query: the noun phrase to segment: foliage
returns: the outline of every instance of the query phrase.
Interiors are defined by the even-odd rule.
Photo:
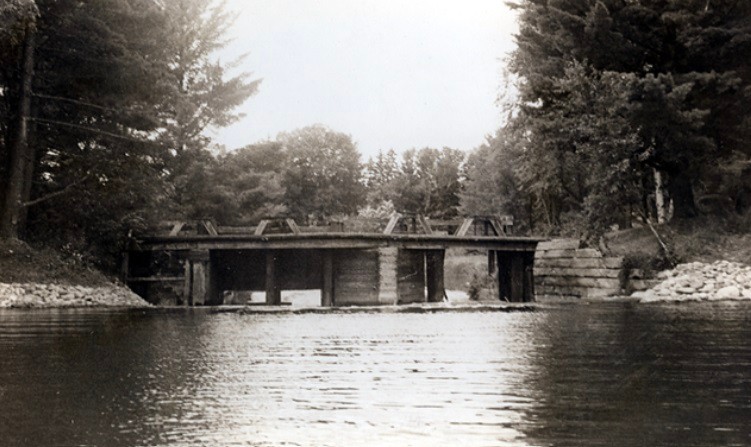
[[[204,184],[221,172],[223,165],[205,150],[208,144],[204,131],[210,127],[230,124],[236,117],[232,110],[257,90],[257,82],[248,81],[246,74],[228,78],[225,66],[212,59],[214,51],[221,48],[230,17],[220,4],[194,1],[146,2],[139,0],[105,0],[93,3],[76,0],[38,0],[35,33],[32,111],[29,152],[23,156],[28,161],[22,186],[24,209],[29,211],[26,238],[71,250],[113,268],[128,229],[137,230],[178,212],[190,217],[227,211],[218,207],[228,194],[220,188]],[[13,137],[19,114],[17,102],[21,91],[21,56],[18,37],[11,37],[12,27],[3,26],[0,32],[0,156],[4,170],[8,163],[7,140]],[[2,18],[19,11],[18,5],[31,5],[35,3],[15,0],[0,7]]]
[[[359,153],[351,137],[345,134],[333,131],[321,125],[314,125],[290,132],[280,134],[278,138],[287,161],[287,166],[283,173],[282,185],[285,189],[285,204],[292,215],[303,220],[321,220],[337,214],[354,214],[365,199],[365,194]]]
[[[460,214],[465,215],[509,215],[514,217],[517,231],[526,231],[532,226],[530,221],[532,214],[529,205],[531,200],[527,190],[523,189],[519,173],[516,168],[519,164],[521,154],[515,151],[516,147],[511,144],[500,132],[471,153],[468,157],[465,169],[466,179],[464,187],[460,196],[461,200]]]
[[[399,172],[399,167],[396,152],[392,149],[385,153],[380,149],[375,159],[371,157],[366,164],[365,169],[365,183],[367,191],[367,202],[369,206],[377,208],[386,202],[390,202],[393,184]]]
[[[413,148],[404,152],[399,172],[392,180],[391,200],[398,211],[417,213],[436,218],[449,218],[458,215],[459,197],[462,186],[461,170],[464,159],[464,153],[455,149],[445,148],[441,150],[430,148],[424,148],[418,151]]]
[[[523,189],[534,198],[534,213],[544,226],[555,232],[575,214],[586,217],[589,234],[600,233],[613,224],[630,222],[632,209],[640,208],[639,215],[650,216],[655,187],[649,174],[655,169],[667,176],[669,195],[678,218],[696,215],[694,192],[703,177],[734,152],[750,152],[744,143],[750,129],[749,115],[742,105],[749,100],[751,75],[746,63],[751,49],[751,4],[734,0],[702,1],[686,0],[650,2],[626,2],[611,0],[525,0],[514,4],[520,11],[519,46],[512,59],[511,71],[519,78],[519,107],[509,126],[504,130],[520,157],[514,170]]]

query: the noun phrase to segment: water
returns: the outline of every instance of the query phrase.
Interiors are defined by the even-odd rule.
[[[679,305],[646,305],[624,304],[560,306],[529,312],[501,313],[266,315],[219,314],[208,311],[0,311],[0,446],[489,446],[665,446],[751,445],[751,304],[698,304]]]

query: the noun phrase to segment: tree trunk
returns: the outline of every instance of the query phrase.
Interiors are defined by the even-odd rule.
[[[672,200],[673,210],[673,217],[678,218],[691,218],[697,216],[697,211],[695,203],[691,178],[687,175],[683,173],[678,173],[670,176],[669,183],[669,193]]]
[[[23,47],[23,59],[21,87],[21,93],[19,97],[18,121],[16,131],[16,137],[9,149],[9,162],[8,181],[2,202],[2,208],[0,212],[0,239],[18,238],[19,232],[19,218],[21,213],[22,201],[24,192],[25,168],[29,157],[28,130],[28,124],[30,112],[32,83],[34,60],[35,32],[32,25],[27,25],[25,32]]]
[[[655,186],[655,202],[657,222],[659,224],[667,223],[668,211],[665,200],[664,189],[665,182],[661,171],[653,167],[654,182]]]

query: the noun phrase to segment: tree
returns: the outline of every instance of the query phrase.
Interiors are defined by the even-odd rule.
[[[664,173],[678,218],[696,214],[693,193],[697,181],[707,168],[735,150],[746,150],[739,144],[749,132],[748,117],[741,104],[748,99],[749,71],[745,62],[750,52],[751,9],[748,3],[736,0],[633,2],[609,0],[528,0],[516,4],[521,10],[517,52],[513,56],[512,71],[520,77],[520,108],[511,127],[524,156],[522,176],[542,207],[549,223],[555,227],[561,224],[560,216],[568,212],[586,212],[591,217],[612,215],[616,196],[622,211],[636,196],[645,196],[643,172]],[[606,194],[605,184],[624,180],[625,194]],[[595,161],[597,169],[587,169]]]
[[[33,74],[36,31],[38,10],[34,1],[13,0],[0,7],[0,23],[5,24],[0,30],[0,55],[6,67],[0,74],[0,90],[5,101],[0,109],[0,117],[4,118],[3,135],[12,135],[8,138],[0,138],[0,161],[4,161],[2,171],[7,181],[0,183],[0,238],[18,238],[20,221],[25,188],[24,182],[29,166],[30,150],[28,142],[28,132],[31,103],[31,87]],[[19,58],[14,57],[15,53],[21,54]]]
[[[461,202],[460,213],[464,215],[509,215],[514,217],[516,226],[522,231],[532,229],[532,213],[529,207],[531,198],[522,187],[519,175],[515,167],[519,165],[521,154],[517,153],[501,131],[494,136],[490,138],[482,145],[469,154],[466,164],[466,178],[463,190],[460,195]]]
[[[459,195],[461,188],[461,169],[464,159],[464,154],[459,150],[448,148],[440,150],[429,148],[424,148],[418,151],[411,149],[404,152],[399,174],[393,179],[392,200],[397,210],[423,214],[431,217],[446,218],[457,215],[460,200]]]
[[[226,8],[226,1],[186,0],[171,0],[164,3],[165,26],[161,30],[160,40],[164,43],[160,57],[164,64],[165,76],[162,82],[169,93],[168,98],[157,106],[160,125],[158,141],[174,155],[168,161],[168,170],[173,178],[184,180],[175,182],[174,198],[179,208],[192,209],[194,200],[189,191],[197,191],[198,186],[185,183],[186,175],[197,168],[193,163],[194,158],[202,159],[200,152],[209,148],[210,139],[206,134],[207,129],[226,126],[236,121],[240,116],[234,110],[257,91],[260,80],[250,80],[247,72],[229,77],[227,69],[237,64],[239,60],[224,64],[217,59],[216,52],[226,45],[226,33],[232,23],[231,14]]]
[[[399,168],[396,153],[392,148],[386,154],[380,149],[375,159],[371,157],[365,167],[365,183],[367,191],[367,203],[372,207],[378,207],[385,202],[390,200],[392,184],[397,176]]]
[[[333,131],[321,125],[314,125],[286,133],[279,134],[278,139],[287,160],[287,167],[283,175],[282,185],[285,189],[285,204],[291,214],[298,218],[308,220],[310,216],[317,220],[331,217],[338,214],[354,214],[365,199],[365,193],[360,156],[355,144],[349,135]]]
[[[288,212],[284,204],[285,190],[282,185],[284,172],[287,163],[280,143],[271,141],[247,146],[220,158],[218,174],[213,180],[218,185],[222,185],[224,189],[233,199],[232,217],[225,222],[237,224],[247,224],[254,223],[263,218],[282,216]]]

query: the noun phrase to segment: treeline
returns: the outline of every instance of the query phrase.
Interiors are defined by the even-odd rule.
[[[234,110],[257,91],[260,82],[245,75],[230,75],[214,55],[224,44],[231,16],[219,3],[196,0],[6,0],[0,4],[0,238],[16,238],[54,246],[112,269],[129,231],[142,231],[165,219],[211,219],[226,225],[254,224],[262,217],[291,216],[309,225],[344,216],[386,217],[395,210],[421,213],[434,218],[450,218],[460,214],[511,214],[518,232],[595,237],[615,225],[628,226],[635,220],[659,222],[695,216],[698,212],[745,213],[751,204],[751,122],[748,105],[751,94],[751,4],[744,0],[518,0],[520,30],[510,67],[517,89],[506,125],[468,156],[450,148],[382,152],[364,163],[351,136],[317,125],[280,134],[276,139],[226,153],[213,146],[205,130],[228,125],[238,118]]]
[[[456,217],[459,208],[464,156],[461,151],[447,148],[441,150],[430,148],[406,150],[399,159],[395,151],[381,152],[363,164],[355,143],[350,136],[318,125],[280,134],[275,140],[251,145],[216,157],[208,155],[195,159],[180,182],[187,186],[181,200],[186,217],[192,219],[211,219],[227,225],[251,225],[266,217],[292,217],[307,225],[322,225],[356,215],[371,218],[387,218],[395,211],[413,212],[436,218]]]
[[[745,0],[672,0],[636,1],[612,0],[525,0],[512,3],[519,13],[518,47],[511,59],[510,70],[518,90],[507,125],[470,157],[464,205],[469,212],[488,212],[500,209],[516,216],[516,222],[537,233],[564,233],[595,237],[613,226],[626,227],[636,220],[656,222],[693,217],[700,213],[743,214],[751,204],[751,110],[748,106],[751,92],[751,3]]]
[[[231,16],[220,4],[198,0],[100,0],[93,2],[78,0],[3,0],[0,7],[0,238],[21,238],[59,247],[71,253],[112,267],[129,229],[138,231],[165,217],[182,214],[192,186],[185,181],[195,160],[207,157],[205,129],[229,124],[237,118],[233,110],[256,91],[259,83],[245,75],[230,76],[213,54],[224,44]]]
[[[57,248],[108,269],[114,269],[129,232],[144,231],[168,219],[212,219],[223,225],[253,225],[263,217],[291,216],[306,224],[325,223],[331,219],[363,213],[383,217],[395,209],[412,210],[434,216],[454,216],[457,212],[463,154],[457,150],[411,149],[398,161],[393,150],[364,165],[351,136],[317,125],[280,134],[276,139],[229,152],[213,146],[205,130],[226,126],[237,119],[235,109],[256,92],[259,82],[245,74],[230,76],[226,70],[237,62],[219,63],[215,53],[224,46],[231,15],[220,2],[197,0],[104,0],[93,2],[78,0],[7,0],[0,5],[0,238],[17,238]]]

